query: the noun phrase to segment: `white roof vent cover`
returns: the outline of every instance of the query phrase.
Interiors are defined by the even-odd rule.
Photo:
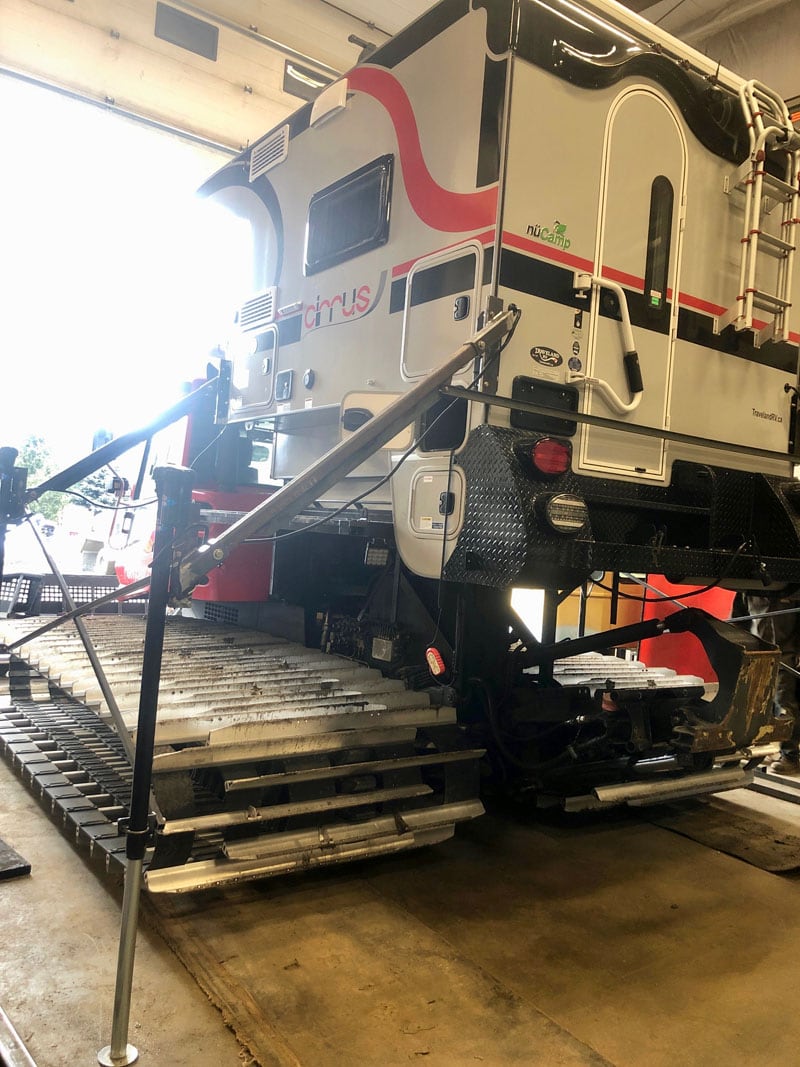
[[[274,321],[276,312],[277,296],[278,291],[277,287],[270,287],[246,301],[240,308],[236,317],[236,321],[240,330],[244,332],[254,330],[270,324]]]
[[[251,149],[250,160],[249,180],[251,183],[258,177],[284,161],[288,155],[290,126],[287,124],[275,133],[270,135],[255,143]]]

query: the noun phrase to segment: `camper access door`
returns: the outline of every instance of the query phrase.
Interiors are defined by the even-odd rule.
[[[685,196],[687,153],[682,129],[672,104],[653,88],[633,85],[621,92],[608,111],[603,146],[594,275],[623,287],[641,367],[644,389],[637,407],[629,413],[620,412],[596,387],[585,386],[584,410],[596,416],[658,428],[668,427],[682,232],[681,220]],[[658,438],[584,426],[581,438],[580,465],[583,470],[626,476],[635,472],[638,479],[666,481],[664,442]],[[632,399],[625,376],[618,295],[599,284],[593,291],[586,375],[606,381],[622,402],[628,403]]]
[[[478,241],[469,241],[415,261],[409,271],[405,291],[401,360],[401,369],[404,380],[413,381],[426,375],[450,352],[454,351],[469,338],[477,327],[483,265],[483,247]],[[468,367],[456,380],[467,384],[473,374]]]

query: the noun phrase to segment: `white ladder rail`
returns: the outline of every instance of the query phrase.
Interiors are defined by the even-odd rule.
[[[744,190],[744,213],[738,288],[735,303],[714,323],[717,333],[731,325],[737,330],[754,329],[753,318],[756,309],[769,315],[765,326],[754,333],[757,346],[768,340],[788,340],[794,253],[796,249],[795,237],[800,199],[800,139],[794,129],[784,100],[760,82],[751,81],[741,85],[740,102],[749,128],[750,158],[724,186],[727,193],[738,187]],[[769,255],[778,259],[776,275],[776,293],[760,288],[757,273],[760,256]],[[763,229],[761,217],[772,209],[764,206],[766,198],[782,204],[780,238]],[[769,148],[786,153],[786,166],[783,180],[766,170],[766,155]]]

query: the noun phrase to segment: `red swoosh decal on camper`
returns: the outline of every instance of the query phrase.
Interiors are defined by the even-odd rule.
[[[495,223],[497,208],[497,186],[472,193],[458,193],[445,189],[433,179],[424,160],[415,116],[406,92],[394,76],[379,68],[361,67],[347,75],[348,87],[372,97],[386,109],[394,127],[406,191],[413,210],[425,224],[440,231],[459,232],[488,227]]]

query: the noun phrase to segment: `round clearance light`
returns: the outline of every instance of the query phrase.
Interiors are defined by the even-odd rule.
[[[588,524],[588,509],[584,500],[574,494],[560,493],[549,497],[545,503],[544,512],[546,520],[552,529],[561,534],[577,534]]]
[[[539,473],[550,476],[554,476],[562,474],[569,470],[571,465],[572,452],[571,443],[553,438],[542,438],[534,444],[531,450],[531,461],[534,467]]]

